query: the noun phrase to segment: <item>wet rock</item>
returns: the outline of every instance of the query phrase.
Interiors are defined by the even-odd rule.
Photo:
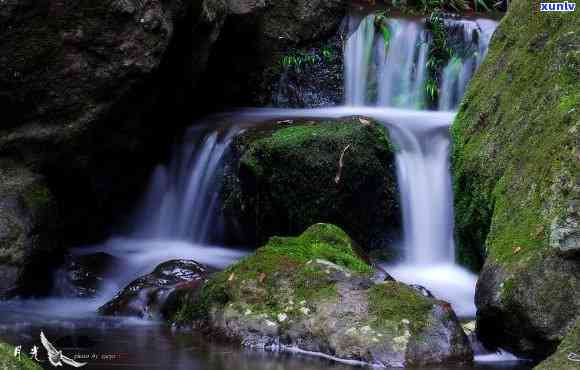
[[[426,297],[432,298],[436,298],[435,297],[428,289],[423,286],[414,284],[412,284],[409,286],[416,290],[422,295]]]
[[[472,362],[472,353],[467,339],[453,311],[448,303],[425,297],[407,285],[392,281],[372,282],[373,269],[355,254],[351,239],[339,228],[326,224],[318,224],[311,227],[300,236],[293,238],[273,238],[253,255],[213,277],[199,292],[196,299],[185,302],[173,320],[183,326],[200,325],[214,335],[220,335],[248,347],[275,350],[298,348],[305,351],[324,353],[345,360],[361,361],[381,366],[414,366],[442,364],[451,365]]]
[[[97,296],[102,289],[106,278],[108,277],[111,271],[120,266],[116,265],[119,261],[114,257],[106,253],[101,252],[97,253],[84,255],[67,255],[64,266],[61,270],[57,272],[57,279],[58,283],[57,290],[60,295],[71,297],[88,298]]]
[[[58,214],[53,196],[43,177],[30,171],[20,164],[12,161],[0,160],[0,298],[16,295],[42,294],[47,292],[50,287],[52,265],[57,265],[61,258],[63,251],[59,248],[58,237],[59,226],[58,221]]]
[[[517,353],[529,358],[544,358],[553,352],[570,327],[580,315],[580,298],[577,293],[580,289],[580,265],[577,261],[564,259],[557,256],[549,255],[541,259],[529,262],[516,271],[507,270],[500,265],[487,261],[478,280],[475,299],[477,308],[478,336],[487,347],[494,348],[501,342],[501,348]]]
[[[237,236],[244,244],[259,245],[274,235],[297,235],[316,222],[331,222],[347,230],[364,252],[385,247],[398,233],[400,220],[393,147],[389,140],[387,130],[370,120],[358,118],[336,121],[289,121],[246,131],[235,139],[233,145],[233,161],[228,165],[224,190],[224,212],[232,230],[252,231]]]
[[[211,272],[209,268],[194,261],[190,260],[173,260],[159,264],[151,274],[142,277],[132,282],[120,292],[112,300],[98,309],[100,314],[114,316],[134,316],[146,319],[160,319],[162,316],[162,308],[169,295],[177,289],[181,289],[186,288],[190,290],[196,290],[203,284]]]

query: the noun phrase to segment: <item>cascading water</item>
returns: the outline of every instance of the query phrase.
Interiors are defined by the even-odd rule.
[[[191,130],[186,136],[186,140],[181,146],[177,147],[169,166],[160,165],[155,170],[145,199],[143,208],[139,212],[135,226],[134,237],[149,239],[167,239],[188,241],[199,244],[208,243],[220,228],[220,222],[216,208],[221,187],[221,179],[216,176],[232,138],[239,130],[231,129],[221,136],[219,131],[210,131],[199,143],[200,130]]]
[[[394,125],[383,117],[370,115],[387,125],[393,140],[400,149],[396,158],[403,219],[403,261],[396,265],[385,265],[386,269],[398,280],[426,286],[437,296],[451,302],[459,316],[475,316],[475,307],[473,301],[476,277],[455,264],[453,233],[453,204],[448,156],[450,141],[447,128],[454,118],[451,113],[442,130],[429,125],[430,119],[425,118],[411,126],[398,123]],[[369,31],[369,24],[375,24],[377,20],[372,14],[362,19],[357,15],[351,19],[350,25],[356,24],[346,45],[345,58],[347,105],[373,105],[381,107],[398,107],[408,109],[407,114],[428,107],[425,85],[428,71],[426,65],[432,38],[423,20],[380,19],[379,29],[373,28],[374,32]],[[446,20],[445,24],[454,38],[451,44],[454,56],[443,69],[438,106],[440,111],[449,111],[456,108],[472,75],[483,59],[496,23],[488,20]],[[362,75],[366,75],[374,84],[368,84]],[[425,113],[426,117],[437,114],[431,111]],[[423,130],[415,129],[416,125],[423,126]],[[359,73],[347,73],[353,69]]]
[[[440,110],[453,110],[457,108],[472,75],[482,62],[486,54],[493,33],[498,24],[493,21],[485,19],[478,19],[476,20],[445,20],[445,27],[450,30],[455,37],[455,44],[452,49],[455,56],[451,58],[443,70],[442,77],[442,85],[438,105]]]
[[[346,43],[344,58],[345,70],[345,95],[346,105],[351,106],[360,106],[364,105],[366,101],[369,64],[370,59],[375,36],[374,18],[371,16],[364,17],[360,15],[354,15],[348,19],[349,31],[350,35]]]

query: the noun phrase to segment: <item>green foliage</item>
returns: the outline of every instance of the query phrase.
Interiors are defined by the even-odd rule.
[[[305,51],[301,50],[289,53],[282,57],[280,63],[283,69],[287,70],[291,69],[298,73],[303,72],[305,67],[314,65],[325,62],[329,62],[334,57],[334,53],[331,47],[325,46],[318,50]]]
[[[375,17],[375,26],[381,34],[383,38],[385,49],[388,49],[392,35],[390,29],[388,25],[388,19],[384,12],[383,13],[377,14]]]
[[[439,10],[436,10],[431,13],[426,23],[428,28],[431,33],[432,39],[428,54],[427,65],[428,77],[425,84],[425,90],[432,103],[433,106],[437,100],[439,94],[440,78],[441,72],[443,68],[454,54],[448,44],[443,15]]]

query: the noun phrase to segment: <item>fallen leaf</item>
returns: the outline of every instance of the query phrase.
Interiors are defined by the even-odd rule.
[[[370,125],[371,123],[371,121],[363,118],[359,118],[360,123],[366,126]]]

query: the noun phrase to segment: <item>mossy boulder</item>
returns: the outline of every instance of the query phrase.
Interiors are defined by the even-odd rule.
[[[400,217],[393,146],[384,127],[363,118],[352,118],[335,121],[287,121],[248,130],[235,138],[232,146],[234,159],[229,166],[224,194],[224,212],[233,227],[247,232],[241,238],[246,243],[260,245],[274,235],[298,235],[311,225],[320,222],[333,223],[343,228],[366,250],[388,245],[400,228]]]
[[[51,269],[62,256],[63,252],[60,248],[58,233],[59,228],[57,207],[51,192],[42,176],[31,172],[17,162],[5,160],[0,160],[0,232],[0,298],[16,294],[34,294],[45,292],[49,287]]]
[[[37,363],[32,360],[27,356],[25,352],[21,352],[20,357],[15,357],[15,347],[9,345],[4,343],[0,342],[0,368],[4,370],[42,370],[42,367]]]
[[[578,369],[580,343],[580,321],[578,321],[574,327],[566,336],[559,346],[554,354],[534,368],[534,370],[552,370],[556,369],[563,370],[573,370]]]
[[[466,363],[472,361],[472,351],[457,319],[449,304],[425,296],[411,287],[394,281],[377,281],[372,279],[373,269],[355,254],[351,239],[338,227],[327,224],[315,224],[298,237],[274,237],[254,254],[216,275],[198,292],[182,297],[181,305],[172,317],[181,325],[199,325],[214,335],[219,335],[249,347],[276,350],[299,350],[322,353],[342,359],[359,361],[384,366],[402,366]]]
[[[456,238],[462,262],[476,269],[485,261],[476,292],[478,335],[488,345],[499,346],[523,356],[541,358],[550,354],[580,315],[579,211],[580,189],[577,176],[580,171],[580,126],[580,36],[577,32],[580,20],[574,13],[539,13],[528,0],[514,0],[493,37],[487,57],[471,82],[452,128],[456,231]]]

